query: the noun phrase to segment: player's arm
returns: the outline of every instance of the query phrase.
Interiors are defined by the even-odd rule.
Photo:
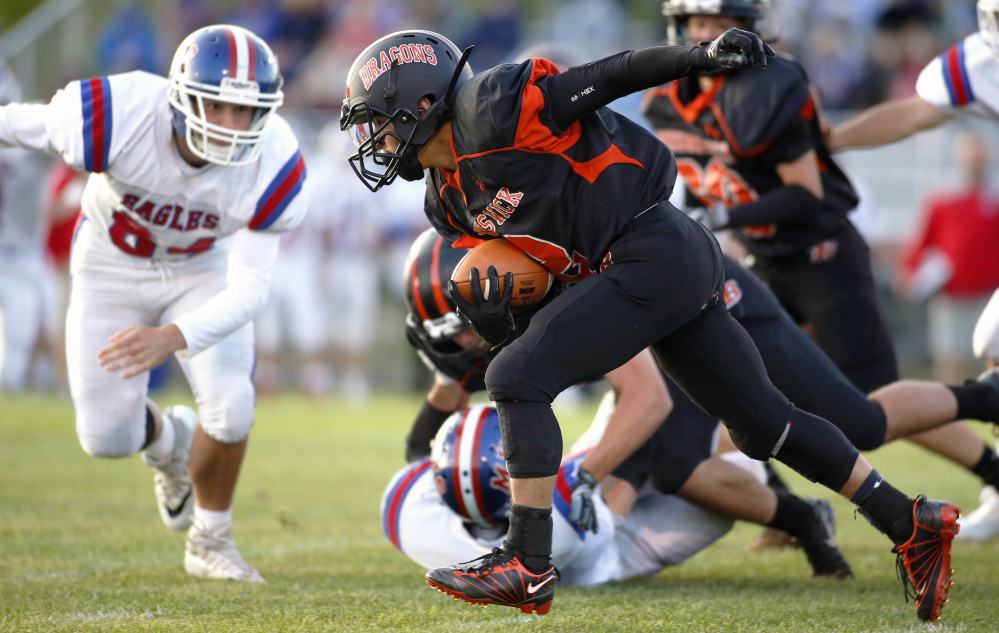
[[[880,104],[869,109],[835,127],[827,139],[827,144],[831,152],[858,147],[869,147],[893,143],[906,138],[918,132],[934,128],[954,117],[919,96],[914,96],[907,99]]]
[[[467,392],[456,382],[447,378],[439,372],[435,372],[434,383],[416,417],[406,438],[406,458],[409,463],[428,456],[431,452],[431,441],[443,424],[452,413],[467,407],[471,394]]]
[[[760,225],[786,223],[818,212],[821,207],[823,188],[815,149],[809,149],[796,159],[776,165],[776,171],[783,185],[764,194],[754,201],[734,208],[729,211],[727,220],[719,219],[711,229],[746,227]]]
[[[256,231],[241,229],[234,234],[228,261],[227,287],[198,308],[177,318],[173,323],[180,329],[187,343],[186,350],[180,353],[191,355],[198,353],[214,345],[239,328],[253,320],[262,310],[267,303],[272,269],[279,250],[280,234],[276,232]]]
[[[616,393],[616,406],[608,421],[606,429],[601,438],[581,464],[597,481],[608,475],[643,444],[651,436],[667,417],[672,409],[673,404],[657,363],[650,351],[646,350],[605,376]]]
[[[0,106],[0,146],[19,147],[26,149],[50,152],[56,152],[50,142],[46,121],[47,117],[51,117],[48,106],[36,104],[11,104],[6,106]]]
[[[754,34],[736,29],[731,29],[709,44],[692,47],[678,46],[659,46],[633,51],[628,51],[580,66],[573,67],[562,73],[550,77],[546,97],[551,118],[556,127],[564,130],[574,122],[623,96],[667,83],[680,78],[708,71],[729,68],[737,68],[754,64],[766,67],[766,57],[774,55],[773,51]]]

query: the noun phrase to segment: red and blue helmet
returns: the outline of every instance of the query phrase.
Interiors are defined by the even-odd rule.
[[[473,406],[452,414],[437,433],[431,454],[437,490],[446,504],[468,522],[484,527],[500,525],[508,520],[511,504],[509,479],[496,407],[482,404]]]
[[[203,160],[222,165],[244,165],[255,161],[261,150],[261,143],[269,132],[273,113],[283,103],[282,80],[276,55],[260,37],[241,27],[229,25],[213,25],[198,30],[188,36],[177,49],[170,68],[169,100],[174,113],[174,126],[177,134],[185,138],[192,152]],[[205,99],[249,106],[255,109],[250,130],[237,130],[209,123],[205,116]]]

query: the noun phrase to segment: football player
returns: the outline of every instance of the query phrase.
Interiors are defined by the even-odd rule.
[[[46,298],[44,293],[50,274],[45,257],[45,241],[48,222],[43,211],[44,183],[52,160],[49,156],[17,148],[0,148],[0,313],[3,325],[0,361],[0,391],[20,391],[26,388],[33,354],[42,332],[46,309]],[[6,63],[0,59],[0,106],[19,101],[22,93],[20,83]]]
[[[898,378],[893,345],[876,298],[868,247],[846,216],[859,200],[850,182],[831,158],[823,142],[807,76],[796,62],[777,56],[767,69],[747,68],[708,73],[683,78],[645,93],[643,111],[658,135],[676,154],[679,173],[686,183],[689,206],[696,207],[696,217],[712,230],[728,229],[751,255],[752,269],[775,291],[783,306],[799,321],[811,325],[821,346],[852,381],[866,394]],[[763,17],[763,0],[723,0],[707,4],[690,0],[668,0],[662,4],[672,45],[713,39],[730,27],[756,30]]]
[[[509,479],[504,458],[498,417],[493,406],[475,405],[452,414],[436,435],[432,457],[420,457],[395,474],[382,497],[381,514],[385,535],[399,551],[427,570],[488,554],[502,544],[510,511]],[[559,571],[559,584],[590,585],[656,573],[663,568],[680,564],[727,533],[735,520],[701,508],[673,495],[665,495],[646,485],[628,507],[610,509],[600,493],[592,496],[596,530],[583,530],[571,520],[571,488],[581,463],[601,436],[614,408],[614,392],[608,392],[588,432],[578,440],[560,466],[553,515],[553,562]],[[764,480],[763,465],[734,450],[720,456],[732,468],[746,469],[745,477],[761,487]],[[618,490],[613,475],[602,481],[600,488]],[[616,503],[616,491],[609,502]]]
[[[45,105],[0,106],[0,144],[56,154],[72,167],[90,172],[71,256],[72,287],[67,317],[67,360],[78,438],[85,452],[97,458],[121,458],[139,453],[153,470],[160,515],[171,530],[187,530],[184,569],[193,576],[262,582],[263,578],[239,553],[232,538],[232,500],[254,416],[252,320],[263,308],[281,233],[299,225],[307,206],[300,191],[306,173],[297,142],[286,121],[274,112],[283,101],[282,79],[275,55],[261,38],[239,27],[218,24],[194,31],[178,47],[167,78],[135,72],[70,82]],[[199,412],[179,405],[162,411],[147,395],[149,371],[167,359],[175,353],[193,391]]]
[[[833,128],[826,126],[827,142],[831,151],[882,145],[899,141],[921,131],[935,128],[963,114],[999,122],[999,0],[977,0],[978,29],[934,59],[921,71],[916,83],[916,95],[909,98],[877,105]],[[999,534],[999,493],[994,486],[985,486],[980,495],[982,506],[961,520],[962,530],[959,538],[980,541],[992,539]],[[989,371],[999,366],[999,289],[983,310],[973,333],[972,344],[975,355],[987,361]]]
[[[696,407],[669,379],[663,377],[647,351],[604,376],[613,388],[614,404],[599,427],[608,429],[600,441],[588,442],[586,455],[572,459],[573,469],[562,475],[556,488],[556,509],[565,512],[566,518],[581,530],[598,531],[597,516],[591,503],[593,489],[612,472],[628,481],[637,492],[653,473],[656,491],[713,509],[728,517],[773,527],[793,535],[803,547],[815,575],[846,579],[853,573],[836,546],[831,507],[824,501],[805,502],[789,492],[779,494],[747,476],[744,471],[712,458],[719,423]],[[431,454],[430,437],[439,436],[442,423],[454,412],[466,407],[473,393],[484,389],[484,380],[492,355],[482,339],[460,319],[451,300],[442,291],[466,249],[452,249],[430,228],[415,241],[404,269],[407,305],[407,338],[434,375],[434,383],[407,439],[406,455],[409,462]],[[530,313],[519,317],[523,328],[530,322]],[[644,448],[642,443],[655,433]],[[642,446],[641,455],[633,455]]]
[[[348,73],[340,127],[353,133],[358,151],[349,159],[359,177],[375,191],[400,176],[419,180],[429,168],[425,209],[433,227],[450,242],[464,247],[502,234],[569,286],[537,312],[518,336],[509,306],[512,278],[505,293],[482,293],[477,269],[472,275],[473,301],[463,299],[452,281],[448,291],[461,313],[496,352],[484,381],[498,409],[511,482],[511,522],[503,547],[472,563],[430,570],[427,584],[467,601],[548,612],[555,591],[551,585],[552,499],[562,452],[561,433],[550,402],[569,385],[612,371],[650,347],[664,369],[696,404],[725,422],[737,447],[754,460],[774,457],[853,501],[889,536],[915,590],[918,616],[936,620],[950,585],[949,547],[960,511],[949,503],[909,497],[887,483],[835,426],[795,407],[771,384],[753,342],[725,307],[721,250],[711,233],[668,203],[677,170],[672,153],[649,132],[603,106],[621,96],[690,75],[766,63],[773,52],[752,32],[732,29],[698,46],[664,46],[626,52],[561,72],[543,59],[500,65],[473,76],[464,53],[438,33],[410,30],[385,36],[360,53]],[[485,271],[493,289],[499,286],[494,266]],[[935,564],[915,567],[912,561],[929,556]]]

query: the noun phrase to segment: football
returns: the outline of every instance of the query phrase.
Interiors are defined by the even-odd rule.
[[[499,276],[499,292],[503,293],[505,289],[505,272],[512,272],[514,285],[511,302],[511,310],[515,315],[525,312],[542,300],[553,283],[553,275],[539,263],[530,257],[505,238],[497,238],[478,245],[472,249],[459,261],[450,278],[455,281],[462,296],[471,301],[471,285],[469,278],[471,268],[478,268],[484,296],[489,297],[487,269],[490,265],[495,266]]]

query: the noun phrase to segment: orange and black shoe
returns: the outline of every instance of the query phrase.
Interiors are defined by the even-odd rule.
[[[441,592],[470,603],[486,606],[492,604],[515,607],[528,614],[532,612],[545,616],[549,611],[554,593],[554,583],[560,576],[554,565],[543,573],[535,574],[529,571],[518,557],[502,548],[494,548],[491,553],[465,563],[447,567],[432,569],[426,575],[426,583]]]
[[[909,540],[896,546],[892,551],[897,553],[897,572],[904,585],[906,601],[913,595],[920,620],[933,622],[939,617],[944,605],[948,600],[947,596],[953,582],[950,556],[951,542],[960,529],[957,520],[960,516],[960,509],[953,505],[942,501],[929,500],[920,494],[913,506],[914,531]]]

